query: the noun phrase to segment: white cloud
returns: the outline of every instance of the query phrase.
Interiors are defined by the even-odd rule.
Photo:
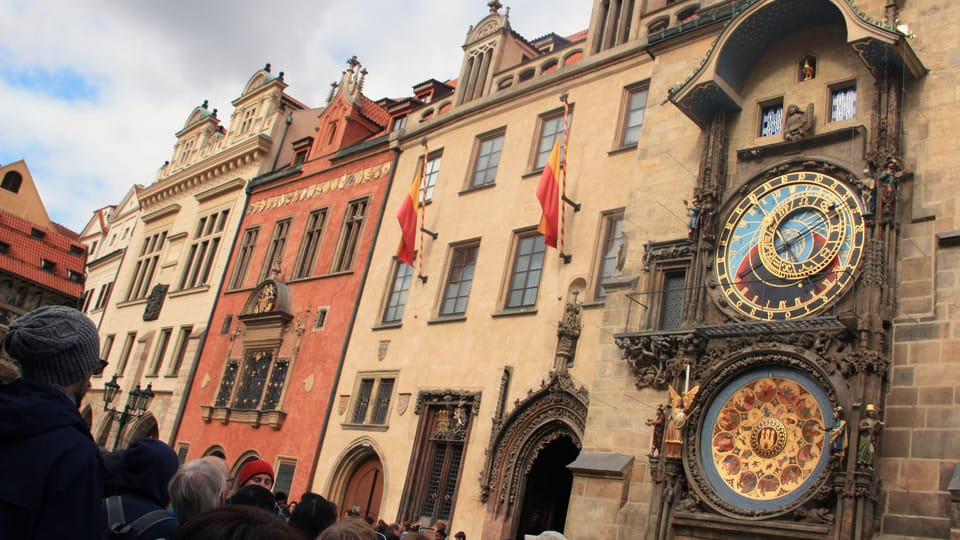
[[[310,106],[320,106],[352,55],[356,55],[368,71],[364,93],[372,99],[409,96],[413,85],[431,78],[442,80],[458,76],[465,33],[489,12],[482,0],[380,0],[264,2],[260,0],[168,0],[161,2],[126,0],[13,0],[0,6],[0,163],[24,159],[31,170],[52,219],[79,232],[96,208],[116,203],[133,183],[150,184],[159,166],[170,157],[177,132],[194,107],[206,99],[227,123],[232,104],[251,75],[269,61],[275,72],[285,71],[289,94]],[[509,5],[512,29],[531,40],[551,32],[567,36],[588,26],[592,2],[588,0],[521,0]],[[54,89],[11,83],[10,74],[31,70],[80,76],[94,92],[94,99],[65,99]]]

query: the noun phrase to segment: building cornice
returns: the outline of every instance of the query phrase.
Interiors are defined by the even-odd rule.
[[[178,172],[144,189],[140,196],[141,208],[145,211],[169,198],[176,196],[184,191],[199,188],[215,189],[208,184],[225,176],[233,171],[257,160],[269,151],[272,145],[272,141],[268,135],[260,134],[237,144],[188,168]]]

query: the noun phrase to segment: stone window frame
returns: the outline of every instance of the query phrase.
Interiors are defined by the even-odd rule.
[[[256,247],[257,238],[259,237],[260,225],[245,228],[239,247],[231,279],[229,283],[229,289],[237,289],[242,288]]]
[[[219,209],[205,215],[198,220],[193,241],[190,246],[178,286],[180,290],[189,289],[209,285],[209,281],[219,249],[220,243],[229,215],[229,209]]]
[[[360,249],[363,231],[369,215],[371,199],[370,195],[348,201],[344,215],[337,245],[332,262],[331,273],[347,272],[352,270],[356,256]]]

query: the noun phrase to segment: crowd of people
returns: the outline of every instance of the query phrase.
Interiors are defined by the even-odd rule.
[[[77,407],[90,387],[91,376],[100,372],[106,364],[100,360],[98,332],[92,321],[78,310],[62,306],[44,306],[13,320],[3,341],[5,351],[20,366],[0,365],[0,459],[5,465],[5,482],[0,482],[0,538],[61,539],[282,540],[447,540],[446,524],[435,522],[428,537],[417,524],[390,524],[360,515],[355,508],[340,515],[335,504],[318,494],[307,492],[297,501],[288,501],[287,493],[273,492],[275,476],[272,466],[259,458],[245,463],[233,480],[225,460],[211,455],[180,464],[178,456],[168,444],[153,438],[136,439],[127,448],[108,453],[98,448]],[[462,530],[454,535],[454,540],[467,540]]]

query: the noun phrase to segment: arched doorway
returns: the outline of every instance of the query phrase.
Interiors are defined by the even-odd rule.
[[[383,492],[383,469],[382,464],[376,455],[370,455],[356,467],[350,475],[347,481],[341,508],[344,511],[354,510],[362,517],[380,518],[380,505]]]
[[[566,369],[551,373],[551,379],[543,383],[539,391],[533,392],[503,419],[502,426],[494,435],[481,481],[481,501],[488,504],[483,533],[483,538],[523,538],[522,533],[537,533],[548,529],[563,530],[573,477],[566,468],[580,453],[589,400],[586,388],[576,386]]]
[[[536,458],[527,476],[523,490],[523,499],[518,521],[517,538],[523,538],[525,534],[539,534],[546,530],[554,530],[563,533],[573,478],[572,472],[567,469],[567,465],[574,461],[580,452],[577,446],[568,437],[560,437],[542,448]]]

